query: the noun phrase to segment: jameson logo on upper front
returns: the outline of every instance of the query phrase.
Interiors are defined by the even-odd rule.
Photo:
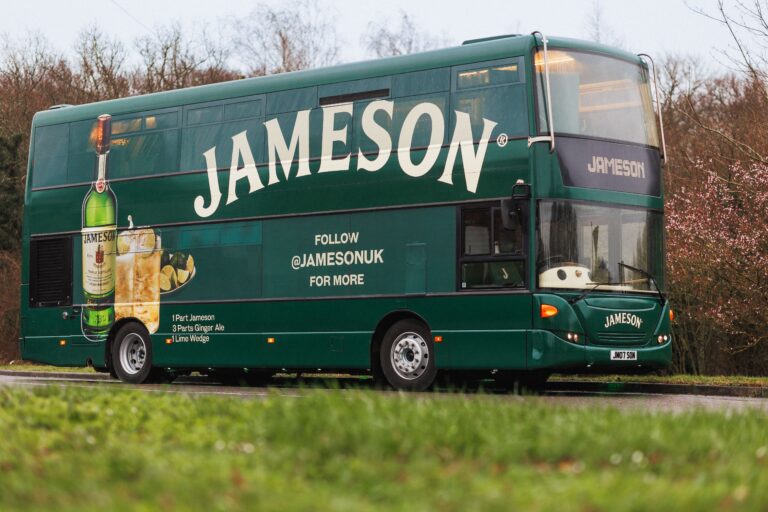
[[[379,100],[366,105],[361,115],[362,134],[379,148],[374,154],[366,154],[359,148],[356,153],[356,171],[379,172],[396,150],[399,166],[406,175],[413,178],[423,177],[435,166],[441,153],[447,127],[443,112],[438,105],[428,102],[418,103],[406,115],[394,148],[392,134],[374,118],[380,112],[392,121],[395,105],[393,101]],[[310,176],[310,114],[318,110],[298,111],[289,139],[285,136],[277,119],[265,121],[268,162],[267,183],[262,180],[251,149],[264,142],[249,139],[248,131],[244,130],[233,136],[226,205],[237,201],[237,182],[247,180],[249,187],[249,194],[283,181]],[[469,193],[476,193],[489,141],[497,122],[483,118],[482,133],[473,134],[470,115],[465,112],[455,111],[455,124],[442,172],[437,181],[453,186],[453,170],[460,151],[466,188]],[[340,152],[339,148],[346,144],[349,128],[348,123],[354,115],[354,103],[323,107],[320,161],[318,173],[350,171],[353,151]],[[202,153],[206,163],[209,189],[207,195],[199,195],[194,200],[194,210],[199,217],[210,217],[220,208],[222,196],[217,173],[218,165],[215,146]],[[411,151],[417,124],[428,118],[431,127],[429,143],[419,161],[415,161]],[[297,163],[295,172],[291,173],[292,162]],[[282,167],[282,178],[277,170]]]
[[[557,137],[557,151],[564,184],[570,186],[625,192],[656,196],[660,196],[660,155],[658,150],[642,146],[567,137]]]
[[[629,325],[638,329],[640,329],[643,321],[639,316],[629,313],[624,312],[620,313],[617,313],[606,316],[604,328],[608,328],[615,325]]]

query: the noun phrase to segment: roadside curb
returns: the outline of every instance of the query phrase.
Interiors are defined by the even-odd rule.
[[[93,372],[89,373],[80,372],[42,371],[4,370],[0,370],[0,376],[28,378],[53,379],[60,380],[85,381],[105,381],[120,382],[112,378],[109,374]],[[183,376],[175,379],[175,382],[182,383],[192,383],[209,382],[206,377]]]
[[[103,380],[107,381],[112,379],[110,375],[106,373],[98,373],[94,372],[90,373],[76,372],[50,371],[35,371],[13,370],[0,370],[0,376],[19,377],[35,377],[53,379],[78,380]]]

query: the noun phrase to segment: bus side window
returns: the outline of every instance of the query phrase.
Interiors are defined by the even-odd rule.
[[[528,114],[522,58],[489,62],[484,65],[474,64],[454,67],[454,80],[452,86],[452,109],[469,114],[473,136],[477,140],[482,133],[486,119],[498,124],[493,130],[494,135],[504,133],[511,138],[528,135]],[[451,134],[455,128],[456,116],[452,116]]]
[[[67,182],[68,149],[69,141],[69,124],[61,124],[35,128],[32,175],[32,188],[62,185]]]
[[[490,218],[487,213],[487,209],[479,209],[469,210],[464,211],[463,219],[464,237],[464,255],[486,255],[490,253]]]
[[[178,146],[180,136],[178,126],[179,113],[176,109],[168,111],[139,114],[113,120],[112,125],[112,143],[110,153],[110,178],[129,178],[174,172],[179,168]]]
[[[525,262],[522,230],[509,231],[502,228],[500,208],[492,206],[480,207],[473,206],[464,208],[461,215],[461,236],[460,273],[460,289],[525,288]]]

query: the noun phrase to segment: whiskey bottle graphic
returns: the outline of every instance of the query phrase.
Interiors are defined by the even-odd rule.
[[[96,131],[96,178],[84,199],[82,210],[82,283],[85,302],[82,311],[82,331],[87,338],[97,340],[107,335],[115,319],[114,301],[115,289],[116,233],[117,201],[107,181],[108,157],[111,139],[111,115],[104,114],[98,117]]]

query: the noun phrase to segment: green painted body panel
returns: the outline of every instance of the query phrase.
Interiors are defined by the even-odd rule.
[[[129,214],[136,226],[151,226],[161,237],[165,256],[194,256],[194,270],[184,285],[161,295],[159,326],[152,336],[155,365],[201,369],[207,367],[370,369],[373,334],[388,315],[408,314],[423,319],[441,342],[435,344],[437,367],[459,369],[555,369],[577,371],[586,367],[629,368],[609,360],[611,347],[595,343],[607,315],[618,311],[642,316],[646,342],[637,345],[638,363],[648,368],[663,367],[671,360],[670,343],[658,345],[654,337],[669,332],[668,309],[651,296],[612,296],[596,293],[571,306],[568,294],[539,294],[535,288],[535,201],[542,198],[561,198],[663,209],[663,198],[563,186],[557,155],[550,154],[546,144],[527,145],[527,136],[536,134],[532,66],[533,38],[526,35],[415,55],[221,84],[41,112],[33,120],[24,220],[22,306],[22,357],[58,365],[105,365],[106,341],[88,341],[70,314],[82,301],[81,206],[88,191],[93,154],[85,140],[97,115],[109,113],[126,126],[143,126],[146,132],[114,133],[108,180],[118,202],[117,232],[127,229]],[[526,240],[528,290],[463,291],[458,289],[459,214],[462,203],[491,204],[508,196],[518,179],[533,186]],[[378,171],[359,170],[360,158],[373,159],[378,148],[358,129],[368,101],[355,102],[354,114],[337,117],[333,129],[350,128],[330,149],[332,160],[350,154],[347,169],[321,173],[320,135],[325,119],[319,98],[387,88],[394,104],[391,122],[377,113],[376,122],[392,133],[392,152]],[[32,307],[29,303],[29,239],[44,234],[71,236],[73,251],[73,307]],[[269,154],[264,125],[275,118],[287,145],[300,110],[310,110],[307,173],[295,159],[287,170]],[[456,73],[481,65],[519,66],[517,82],[499,85],[474,104],[471,92],[457,90]],[[443,139],[431,141],[421,120],[414,129],[410,149],[398,151],[398,134],[411,109],[428,103],[444,115]],[[486,128],[490,134],[479,171],[469,174],[459,144],[450,145],[463,111],[469,118],[474,153]],[[552,37],[549,46],[587,49],[639,63],[639,58],[611,48]],[[211,183],[217,183],[223,197],[214,212],[202,217],[197,204],[212,205]],[[417,166],[435,150],[434,163],[426,171],[404,171],[403,158]],[[552,319],[539,318],[541,303],[557,305],[561,313]],[[230,183],[231,175],[246,168],[250,156],[257,172]],[[68,172],[50,180],[43,170],[66,164]],[[581,334],[581,343],[565,341],[567,331]],[[35,142],[52,149],[34,153]],[[505,111],[499,97],[510,103]]]

